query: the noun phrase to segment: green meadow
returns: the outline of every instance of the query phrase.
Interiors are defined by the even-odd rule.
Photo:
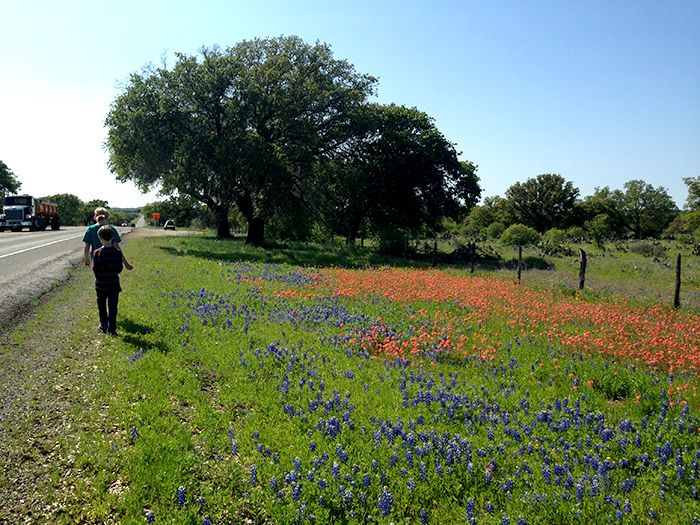
[[[378,294],[336,295],[319,270],[323,267],[371,267],[391,264],[368,251],[303,245],[251,248],[236,240],[184,237],[134,238],[125,245],[135,270],[123,273],[117,338],[97,333],[97,312],[85,291],[92,283],[83,271],[54,301],[77,301],[62,363],[67,368],[72,402],[65,415],[72,423],[53,436],[61,456],[36,489],[57,502],[50,520],[59,523],[592,523],[696,523],[700,518],[698,498],[700,450],[696,370],[651,370],[635,362],[572,351],[553,341],[514,329],[497,316],[463,321],[449,329],[480,345],[498,348],[492,360],[427,344],[408,356],[386,356],[366,341],[406,340],[437,332],[439,315],[467,319],[469,305],[423,300],[399,302]],[[593,255],[590,265],[594,290],[582,300],[612,302],[619,290],[612,284],[627,275],[626,262],[601,275],[599,265],[630,256]],[[512,281],[512,273],[445,269],[465,281],[477,276]],[[13,336],[20,339],[50,319],[51,302]],[[523,286],[558,288],[535,270],[524,273]],[[573,273],[563,258],[554,265],[565,283]],[[571,295],[565,285],[558,292],[564,300]]]

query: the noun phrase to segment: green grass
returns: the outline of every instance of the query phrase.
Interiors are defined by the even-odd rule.
[[[129,242],[126,250],[136,269],[123,275],[118,338],[92,335],[96,312],[92,304],[78,304],[72,345],[98,345],[91,361],[83,364],[90,384],[73,413],[76,424],[61,437],[65,448],[75,451],[71,468],[55,474],[75,488],[61,496],[63,510],[56,520],[65,523],[143,523],[151,512],[158,523],[202,523],[205,517],[216,523],[308,523],[312,515],[317,523],[420,523],[422,511],[432,523],[465,523],[465,507],[471,499],[479,523],[501,523],[504,514],[515,524],[521,515],[528,523],[583,523],[615,521],[628,500],[632,511],[622,513],[622,523],[689,523],[700,511],[692,492],[699,482],[691,476],[697,448],[698,402],[689,395],[699,383],[696,374],[665,374],[591,356],[571,355],[550,341],[522,337],[499,319],[486,319],[483,325],[464,324],[463,331],[484,334],[490,344],[502,344],[494,362],[427,351],[409,361],[372,358],[348,342],[353,329],[365,330],[379,315],[400,334],[414,326],[405,305],[381,299],[281,299],[277,291],[304,288],[297,282],[318,266],[363,266],[389,263],[363,250],[331,249],[310,245],[287,245],[265,250],[211,238],[140,238]],[[686,383],[690,411],[666,404],[664,390]],[[413,304],[411,312],[423,307],[426,326],[437,310],[460,313],[458,305],[424,302]],[[385,517],[377,505],[384,486],[394,496],[390,514]],[[625,464],[600,475],[586,462]],[[675,455],[663,462],[657,449],[668,441]],[[621,491],[623,481],[634,478],[636,485],[628,492]],[[675,453],[687,473],[678,480]],[[615,438],[602,441],[603,428],[614,430]],[[577,501],[575,487],[584,484],[584,499]],[[252,467],[257,468],[257,483],[250,483]],[[628,419],[634,431],[621,430]],[[618,443],[629,434],[629,444]],[[178,505],[179,489],[185,500]]]

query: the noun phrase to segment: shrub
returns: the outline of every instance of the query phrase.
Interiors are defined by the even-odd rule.
[[[662,243],[658,241],[640,241],[631,243],[630,247],[630,251],[637,253],[646,257],[663,257],[666,251],[666,247]]]
[[[527,246],[532,245],[538,242],[540,238],[540,234],[535,230],[522,224],[513,224],[506,229],[500,237],[500,241],[504,244],[514,246]]]
[[[504,232],[506,228],[504,224],[497,221],[492,223],[485,229],[485,233],[488,239],[499,239]]]

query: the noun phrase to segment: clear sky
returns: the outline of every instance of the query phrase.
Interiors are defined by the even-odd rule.
[[[156,199],[155,193],[143,195],[133,185],[117,183],[106,164],[104,117],[128,75],[165,57],[171,64],[174,51],[195,55],[202,46],[230,46],[244,39],[296,34],[309,43],[319,40],[331,45],[335,55],[355,65],[357,71],[379,77],[378,102],[414,106],[432,116],[438,127],[466,159],[477,163],[484,195],[502,195],[511,184],[544,173],[558,173],[575,184],[585,197],[600,185],[619,189],[627,180],[638,179],[667,188],[680,207],[688,194],[681,178],[700,175],[700,0],[488,0],[478,1],[288,0],[162,0],[0,0],[0,157],[21,180],[23,192],[39,195],[71,192],[84,200],[102,198],[114,206],[139,206]]]

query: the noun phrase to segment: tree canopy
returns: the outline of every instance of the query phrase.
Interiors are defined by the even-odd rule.
[[[0,160],[0,207],[2,204],[2,200],[6,194],[13,194],[18,192],[21,188],[21,184],[14,174],[6,164],[6,163]]]
[[[570,225],[575,204],[580,192],[571,182],[565,180],[560,174],[541,174],[522,183],[518,182],[507,189],[505,206],[511,223],[519,223],[531,227],[540,232],[557,227],[565,227]]]
[[[276,209],[291,205],[303,206],[307,189],[313,186],[316,161],[340,148],[349,136],[348,113],[374,91],[375,78],[358,74],[348,62],[334,58],[328,45],[318,43],[310,46],[296,36],[244,41],[226,50],[203,48],[200,56],[177,55],[175,67],[150,68],[132,75],[123,93],[114,101],[106,120],[111,168],[119,180],[131,180],[144,190],[160,183],[162,193],[187,195],[207,205],[216,217],[218,236],[229,236],[228,213],[232,205],[236,205],[248,223],[248,241],[256,245],[264,241],[264,222]]]
[[[394,105],[369,104],[354,113],[352,120],[355,133],[339,154],[329,158],[324,166],[323,187],[323,213],[327,222],[350,243],[354,242],[363,224],[367,224],[376,233],[397,230],[404,230],[414,234],[422,230],[438,231],[444,218],[462,219],[477,201],[481,192],[476,174],[477,166],[469,161],[459,161],[453,144],[447,141],[436,127],[432,118],[417,109]]]
[[[688,196],[686,201],[685,208],[689,211],[700,211],[700,176],[697,177],[693,178],[689,177],[683,179],[683,181],[686,185],[688,189]]]
[[[612,190],[608,187],[596,188],[593,195],[586,198],[584,204],[591,216],[606,214],[612,231],[622,234],[627,232],[637,239],[649,237],[658,237],[671,222],[679,212],[677,207],[665,188],[661,186],[657,188],[641,180],[630,180],[623,185],[624,190]]]

